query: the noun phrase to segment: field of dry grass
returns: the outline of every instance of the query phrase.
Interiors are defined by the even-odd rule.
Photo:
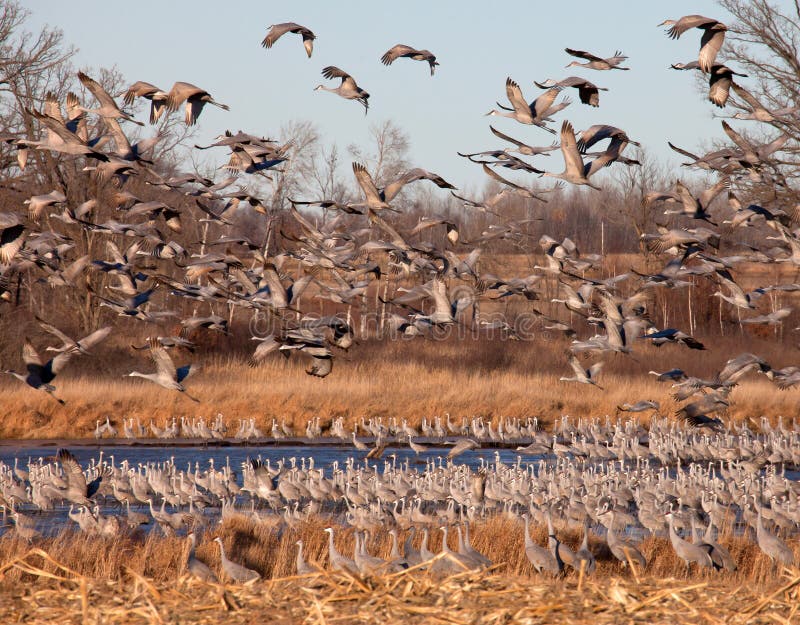
[[[233,559],[261,572],[265,580],[245,589],[228,587],[224,599],[219,589],[185,579],[181,568],[185,555],[185,539],[159,537],[154,533],[111,540],[67,533],[34,545],[50,557],[30,553],[31,544],[6,536],[0,540],[0,619],[8,623],[11,613],[27,622],[178,622],[190,623],[215,622],[248,623],[268,609],[273,622],[396,622],[400,617],[415,622],[499,623],[514,622],[658,622],[798,622],[800,571],[776,570],[748,538],[726,535],[721,538],[740,565],[735,573],[688,573],[664,538],[647,539],[641,548],[649,563],[646,571],[626,572],[612,558],[598,538],[589,542],[599,561],[596,575],[582,579],[574,572],[556,581],[534,573],[524,555],[521,523],[500,517],[473,526],[473,543],[498,565],[491,573],[465,574],[441,582],[420,571],[371,579],[325,574],[319,578],[294,577],[295,540],[303,538],[307,558],[327,568],[325,519],[316,519],[291,530],[235,516],[204,536],[196,554],[220,574],[218,550],[212,539],[221,535]],[[385,533],[370,539],[370,551],[388,558],[390,539]],[[352,550],[352,532],[337,530],[337,546],[344,554]],[[533,538],[541,545],[546,541],[544,528],[534,528]],[[578,544],[578,534],[559,531],[566,543]],[[441,533],[433,532],[431,548],[438,551]]]
[[[0,376],[0,438],[47,438],[92,436],[96,420],[108,417],[119,427],[122,417],[139,417],[145,426],[153,419],[161,426],[167,418],[223,415],[235,430],[239,418],[254,418],[262,430],[277,418],[302,429],[309,418],[320,415],[323,423],[341,415],[348,426],[361,417],[406,417],[414,426],[423,418],[449,412],[454,421],[464,417],[537,417],[545,423],[566,413],[578,416],[614,415],[618,404],[646,399],[661,401],[662,412],[672,414],[676,406],[666,384],[658,384],[645,372],[678,367],[697,377],[712,378],[728,359],[748,350],[766,359],[774,368],[797,364],[798,340],[792,330],[800,316],[796,310],[781,328],[738,325],[736,309],[712,296],[711,285],[666,294],[664,289],[653,289],[648,309],[654,322],[689,331],[690,311],[695,337],[707,344],[708,351],[694,351],[681,346],[654,347],[639,340],[631,355],[606,355],[600,383],[604,389],[558,381],[561,375],[572,375],[567,363],[570,340],[546,328],[530,311],[532,304],[520,297],[481,302],[480,314],[486,318],[501,317],[513,324],[523,318],[527,340],[513,341],[479,332],[473,335],[470,322],[451,328],[451,336],[444,340],[423,339],[359,340],[347,354],[337,351],[332,375],[320,380],[303,374],[309,360],[296,356],[287,361],[275,354],[254,369],[246,365],[255,344],[250,338],[248,311],[237,311],[230,337],[206,331],[197,332],[198,352],[173,351],[176,364],[197,363],[202,369],[185,384],[199,404],[181,395],[124,375],[132,370],[153,371],[146,353],[131,350],[130,343],[142,343],[147,333],[173,331],[110,315],[102,321],[119,329],[88,356],[75,357],[53,383],[66,406],[8,376]],[[733,391],[729,418],[797,416],[798,390],[778,391],[765,380],[751,375]],[[0,368],[23,369],[20,354],[25,335],[41,350],[50,343],[28,311],[21,306],[0,319]],[[575,325],[582,339],[598,330],[549,299],[559,296],[556,280],[546,276],[541,283],[542,298],[533,304],[540,311]],[[740,266],[737,279],[745,287],[795,280],[797,272],[787,265]],[[539,256],[497,254],[481,260],[483,270],[503,276],[530,274]],[[663,259],[611,253],[605,260],[601,275],[613,275],[634,268],[655,271],[663,265]],[[314,285],[305,296],[307,309],[323,314],[342,314],[342,307],[314,299]],[[771,306],[795,305],[797,293],[778,293]],[[376,311],[378,293],[373,287],[367,299]],[[354,324],[358,330],[358,306],[353,306]],[[82,329],[63,327],[78,335]],[[586,366],[599,358],[587,358]]]
[[[640,346],[633,356],[610,356],[599,380],[604,389],[558,381],[561,375],[573,375],[564,365],[567,340],[500,341],[472,340],[423,341],[419,339],[358,345],[358,354],[337,358],[333,374],[322,380],[304,374],[304,360],[275,357],[254,368],[247,367],[245,355],[215,356],[205,361],[203,369],[186,383],[190,392],[201,400],[198,404],[181,395],[146,382],[125,378],[110,368],[57,379],[57,395],[67,402],[61,407],[51,398],[8,377],[0,382],[1,437],[13,438],[70,438],[91,436],[97,419],[110,418],[119,427],[122,418],[138,416],[146,427],[151,418],[158,424],[173,416],[213,418],[220,411],[235,431],[239,419],[254,417],[262,429],[270,427],[273,418],[284,419],[302,432],[309,417],[320,416],[324,422],[341,415],[349,427],[361,417],[398,417],[417,425],[422,418],[449,412],[453,420],[477,415],[521,417],[536,416],[545,424],[565,413],[577,416],[615,415],[617,405],[642,399],[660,400],[663,412],[672,414],[677,406],[669,394],[669,384],[658,383],[645,372],[650,369],[663,370],[677,366],[694,375],[711,377],[729,357],[738,353],[735,339],[720,339],[720,348],[702,353],[675,346]],[[729,416],[738,419],[762,416],[797,416],[798,390],[778,391],[767,379],[752,374],[733,391]],[[777,366],[787,365],[794,349],[776,346],[774,342],[750,340],[749,348]],[[147,367],[126,355],[114,369]]]

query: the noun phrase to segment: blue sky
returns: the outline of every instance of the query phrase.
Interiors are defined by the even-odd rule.
[[[391,118],[410,135],[412,164],[443,174],[461,188],[474,189],[483,185],[483,172],[456,155],[456,151],[476,151],[503,146],[488,130],[489,124],[533,145],[548,145],[553,137],[540,129],[497,117],[483,117],[498,101],[507,104],[504,84],[508,75],[518,82],[529,102],[540,93],[532,81],[580,75],[609,90],[601,93],[599,109],[580,104],[575,89],[567,90],[573,104],[557,115],[556,129],[565,118],[578,130],[600,122],[619,126],[659,158],[677,166],[679,159],[667,147],[667,140],[690,150],[723,136],[719,121],[711,118],[715,108],[697,89],[693,73],[669,70],[670,63],[696,59],[701,31],[690,31],[674,42],[656,24],[694,12],[724,20],[729,17],[715,2],[699,0],[665,3],[608,1],[603,3],[566,0],[557,3],[507,1],[503,3],[405,0],[401,3],[341,1],[335,2],[175,2],[163,1],[108,2],[28,0],[23,4],[33,13],[27,25],[34,30],[46,24],[63,29],[65,41],[79,48],[76,64],[82,67],[116,66],[130,81],[145,80],[168,90],[176,79],[194,83],[231,107],[230,113],[207,106],[200,119],[201,141],[228,129],[273,135],[284,121],[313,120],[325,140],[345,148],[349,143],[366,144],[370,124]],[[319,73],[328,64],[347,70],[371,96],[368,116],[358,103],[312,89],[325,81]],[[621,49],[629,58],[630,71],[597,71],[564,67],[574,59],[563,52],[565,47],[583,49],[605,57]],[[308,60],[298,35],[287,34],[269,51],[259,45],[270,24],[286,21],[302,23],[316,32],[314,55]],[[380,56],[396,42],[432,50],[441,64],[432,78],[426,64],[401,58],[388,68],[379,63]],[[561,156],[537,160],[552,170],[561,171]]]

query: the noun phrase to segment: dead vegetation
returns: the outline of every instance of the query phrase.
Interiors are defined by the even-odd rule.
[[[341,415],[349,428],[361,417],[406,418],[417,427],[422,418],[449,412],[454,421],[479,415],[490,418],[537,416],[544,425],[565,413],[580,417],[615,415],[619,404],[645,399],[660,401],[662,413],[673,414],[677,406],[670,396],[669,383],[657,383],[648,369],[664,370],[676,366],[698,376],[712,377],[728,358],[744,350],[734,339],[718,339],[721,348],[708,352],[691,352],[680,346],[640,346],[636,359],[610,358],[600,377],[605,390],[559,382],[558,378],[568,373],[559,359],[567,345],[566,340],[494,341],[453,338],[435,343],[405,340],[361,344],[358,359],[337,358],[335,375],[321,380],[303,374],[304,363],[277,357],[254,368],[248,367],[243,356],[211,357],[202,370],[188,382],[189,391],[201,400],[200,405],[169,391],[121,377],[114,371],[129,364],[124,355],[95,373],[59,379],[58,395],[67,402],[61,407],[52,398],[10,379],[0,381],[0,408],[5,416],[0,425],[0,436],[8,438],[74,438],[91,436],[97,419],[104,420],[107,414],[118,427],[123,417],[138,417],[146,428],[152,418],[160,427],[167,418],[204,415],[208,419],[221,412],[234,432],[240,419],[253,417],[262,430],[271,425],[271,418],[284,419],[302,434],[309,418],[320,415],[323,424]],[[779,391],[763,377],[750,376],[734,389],[728,416],[740,420],[750,417],[796,415],[797,389]],[[788,364],[788,350],[770,341],[753,339],[748,346],[777,367]]]
[[[647,569],[631,574],[618,566],[596,538],[590,543],[599,560],[596,575],[582,579],[576,573],[556,580],[533,574],[522,549],[522,523],[499,517],[475,525],[474,544],[498,564],[491,572],[469,572],[437,581],[421,570],[364,579],[330,572],[297,578],[294,573],[295,540],[303,538],[307,558],[326,567],[325,519],[315,519],[290,530],[236,516],[205,536],[196,554],[219,573],[219,554],[211,539],[217,534],[235,547],[231,557],[263,573],[266,581],[243,587],[206,585],[187,578],[181,568],[185,555],[186,539],[136,535],[110,541],[67,532],[32,546],[7,536],[0,540],[0,618],[3,622],[168,623],[250,623],[267,615],[272,623],[382,623],[403,621],[417,623],[538,623],[543,622],[602,623],[638,622],[797,623],[799,571],[776,571],[748,538],[727,535],[722,539],[740,563],[737,573],[688,575],[664,538],[650,538],[641,545],[649,563]],[[391,544],[386,533],[371,538],[370,552],[387,557]],[[352,549],[352,533],[337,530],[338,549],[346,553]],[[544,528],[535,528],[534,539],[542,545],[546,539]],[[564,532],[565,541],[578,544],[578,533]],[[432,548],[440,547],[440,532],[433,532]]]

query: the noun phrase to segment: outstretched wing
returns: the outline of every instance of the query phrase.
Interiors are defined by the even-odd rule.
[[[388,50],[381,58],[381,62],[385,65],[389,65],[396,59],[407,55],[416,53],[417,51],[412,47],[402,44],[397,44]]]
[[[565,48],[565,51],[569,54],[578,58],[582,58],[591,61],[603,61],[603,59],[590,53],[586,51],[570,49],[571,48]]]
[[[153,360],[160,375],[166,376],[175,382],[177,376],[177,372],[173,362],[165,348],[156,341],[151,341],[150,348],[150,355]]]
[[[379,205],[384,203],[380,196],[379,192],[370,174],[362,164],[353,161],[352,168],[356,179],[364,194],[368,204],[375,204]]]
[[[570,122],[565,120],[562,125],[560,135],[562,152],[566,165],[567,170],[571,169],[578,172],[583,171],[583,161],[578,150],[577,143],[573,127]]]
[[[328,79],[341,78],[343,82],[348,78],[352,80],[352,77],[346,72],[335,66],[326,66],[322,71],[323,76]]]
[[[530,111],[530,108],[528,104],[525,100],[522,94],[521,89],[517,83],[508,76],[506,83],[506,88],[507,96],[515,111],[521,112]]]
[[[62,448],[57,451],[56,458],[61,464],[70,490],[75,490],[88,495],[87,490],[87,486],[85,476],[80,465],[74,455],[66,449]]]

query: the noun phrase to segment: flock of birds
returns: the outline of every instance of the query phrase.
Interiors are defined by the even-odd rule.
[[[428,564],[434,573],[448,574],[493,564],[485,555],[476,552],[459,525],[501,515],[525,525],[524,551],[539,573],[558,575],[570,568],[592,574],[597,558],[589,548],[591,535],[598,535],[621,565],[644,569],[649,565],[634,539],[651,535],[668,536],[677,556],[688,565],[732,572],[738,565],[716,536],[721,531],[747,534],[752,530],[758,547],[774,562],[791,567],[796,561],[791,545],[800,530],[800,487],[787,470],[800,466],[800,424],[759,422],[760,432],[741,422],[733,430],[700,432],[667,418],[654,417],[646,430],[636,419],[578,419],[562,417],[551,432],[533,431],[512,464],[502,461],[498,452],[480,458],[479,467],[459,464],[436,449],[426,449],[423,463],[392,453],[382,460],[369,454],[362,461],[351,456],[321,469],[311,456],[277,460],[249,458],[239,466],[189,463],[184,470],[171,458],[156,462],[116,462],[114,456],[92,458],[85,471],[70,451],[61,449],[53,456],[0,465],[0,503],[13,522],[13,533],[29,541],[39,540],[39,512],[51,519],[67,519],[89,534],[112,537],[149,525],[170,536],[186,532],[194,548],[195,534],[236,514],[291,530],[304,520],[322,515],[357,532],[354,557],[342,556],[333,542],[333,526],[329,527],[329,566],[365,575]],[[367,538],[391,530],[394,543],[391,560],[382,560],[366,552]],[[258,577],[230,562],[219,537],[223,571],[237,583]],[[429,532],[438,527],[445,533],[441,556],[428,550]],[[556,529],[583,531],[582,543],[574,548],[559,539]],[[546,547],[531,539],[530,523],[548,527]],[[458,551],[447,547],[447,530],[457,526]],[[308,573],[300,543],[297,562],[298,574]],[[402,557],[397,546],[399,532],[407,532]]]
[[[440,329],[462,323],[468,306],[514,297],[529,301],[544,299],[543,282],[555,278],[562,296],[553,300],[597,330],[593,336],[579,340],[574,325],[533,310],[545,328],[573,338],[567,363],[574,374],[560,379],[597,386],[603,362],[581,363],[580,355],[630,354],[638,342],[682,344],[691,349],[704,349],[703,343],[678,328],[657,328],[647,308],[655,288],[681,289],[704,277],[718,284],[716,295],[738,311],[754,310],[763,294],[797,291],[799,284],[773,284],[746,293],[733,275],[739,264],[800,263],[797,209],[742,204],[730,188],[742,177],[780,188],[788,185],[771,161],[790,138],[785,132],[766,145],[756,145],[722,121],[734,145],[700,157],[675,147],[692,160],[688,164],[719,176],[717,183],[697,196],[679,179],[671,190],[647,194],[645,205],[666,204],[664,213],[701,226],[676,225],[641,237],[652,251],[672,257],[657,274],[626,273],[605,278],[584,276],[601,260],[597,254],[582,254],[572,240],[542,236],[538,242],[548,263],[529,276],[500,277],[478,270],[483,244],[500,239],[525,241],[524,220],[491,225],[480,237],[465,242],[454,220],[429,217],[405,234],[391,223],[392,203],[407,185],[424,179],[450,191],[469,208],[499,215],[503,199],[512,195],[546,202],[547,190],[529,188],[505,179],[497,170],[502,168],[558,178],[559,182],[598,188],[591,177],[611,164],[638,165],[622,153],[633,142],[622,129],[600,123],[576,134],[569,120],[561,123],[560,143],[538,148],[490,127],[494,135],[513,146],[463,155],[504,186],[498,194],[480,201],[455,195],[455,187],[436,174],[416,167],[388,181],[376,181],[362,163],[351,164],[362,198],[356,201],[292,200],[286,215],[296,233],[287,228],[265,237],[234,231],[236,212],[249,209],[268,215],[267,201],[244,186],[230,187],[245,175],[265,176],[290,158],[292,145],[242,132],[224,134],[206,148],[228,148],[227,178],[217,181],[191,175],[161,177],[157,164],[147,158],[160,139],[156,136],[131,144],[121,123],[137,123],[98,82],[81,72],[77,76],[98,104],[87,108],[73,92],[66,96],[66,115],[54,95],[48,94],[42,111],[24,111],[38,127],[39,137],[4,137],[18,153],[18,167],[24,171],[31,149],[83,162],[99,183],[112,183],[105,201],[127,217],[124,221],[94,219],[102,200],[98,197],[72,207],[61,189],[26,199],[27,214],[0,212],[0,302],[12,300],[14,278],[28,274],[66,291],[86,281],[92,302],[125,318],[163,326],[181,315],[175,310],[155,310],[151,297],[163,289],[176,298],[269,315],[274,332],[259,340],[251,361],[255,365],[276,352],[288,357],[296,351],[310,359],[307,374],[323,378],[332,372],[334,356],[356,343],[349,311],[384,279],[385,329],[397,335],[430,336]],[[727,408],[730,388],[753,369],[766,374],[783,390],[800,382],[798,367],[775,369],[756,355],[744,353],[714,379],[704,380],[676,371],[658,376],[677,383],[681,399],[690,400],[679,411],[694,424],[720,424],[714,413]],[[703,32],[698,59],[680,67],[694,67],[710,76],[710,99],[724,107],[730,87],[748,108],[734,116],[778,128],[798,107],[768,111],[731,77],[736,74],[716,61],[724,40],[726,25],[698,15],[665,22],[673,39],[695,28]],[[151,336],[146,344],[156,371],[128,373],[190,397],[185,384],[199,364],[176,366],[169,350],[192,351],[194,332],[228,333],[230,318],[214,314],[182,317],[180,334]],[[555,102],[565,88],[577,88],[581,102],[597,108],[602,88],[575,76],[536,83],[545,92],[529,104],[514,79],[505,80],[509,104],[489,112],[556,133],[548,124],[570,101]],[[108,325],[76,341],[43,319],[36,319],[44,331],[62,342],[47,361],[27,338],[22,351],[26,372],[6,371],[32,387],[55,396],[54,379],[73,358],[87,354],[112,332]],[[143,97],[150,102],[151,124],[185,106],[185,124],[194,124],[206,103],[226,108],[201,88],[179,80],[168,92],[140,80],[123,92],[125,105]],[[722,237],[709,211],[714,198],[727,189],[731,232],[764,224],[776,232],[768,245],[726,257],[719,254]],[[182,233],[187,220],[197,219],[223,233],[188,250],[168,235]],[[626,70],[622,52],[606,59],[582,50],[567,49],[568,54],[586,61],[570,63],[593,71]],[[310,58],[315,34],[297,23],[272,25],[262,44],[269,49],[286,33],[299,34]],[[347,313],[321,317],[303,313],[302,295],[313,284],[318,298],[346,308]],[[401,57],[428,63],[432,74],[439,63],[431,52],[396,44],[380,58],[387,66]],[[343,80],[335,93],[367,105],[369,95],[338,67],[327,66],[322,74]],[[82,233],[106,238],[107,258],[73,257]],[[559,147],[566,165],[563,172],[544,171],[523,158],[545,155]],[[787,307],[742,319],[742,323],[777,325],[793,310]],[[159,200],[142,199],[124,188],[134,175],[159,192]],[[338,215],[319,226],[296,207],[319,207]],[[415,240],[421,232],[442,230],[442,245]],[[482,322],[517,338],[508,322]],[[91,287],[88,276],[107,275],[105,287]],[[178,203],[193,199],[196,215]],[[604,152],[587,151],[607,139]],[[41,227],[44,215],[51,229]]]
[[[740,263],[800,263],[799,211],[779,205],[745,207],[730,188],[739,179],[787,187],[773,159],[790,138],[785,132],[766,145],[754,143],[722,121],[734,145],[699,157],[673,145],[694,166],[718,177],[714,185],[697,196],[679,179],[671,190],[647,194],[645,205],[663,204],[684,223],[641,236],[652,251],[672,256],[659,273],[582,278],[601,259],[580,252],[572,240],[544,236],[538,241],[548,263],[529,276],[503,278],[479,271],[480,246],[497,239],[525,240],[524,221],[497,223],[472,241],[464,241],[454,220],[430,217],[405,234],[391,223],[392,203],[406,186],[423,179],[451,192],[469,209],[500,215],[509,195],[545,202],[547,194],[565,183],[599,189],[592,176],[610,165],[638,166],[622,152],[633,142],[622,129],[599,123],[577,134],[569,120],[561,123],[558,145],[535,147],[491,127],[492,134],[512,146],[463,155],[503,186],[499,194],[479,200],[461,197],[443,177],[416,167],[388,181],[375,180],[363,164],[351,164],[361,197],[354,201],[292,200],[286,215],[294,227],[274,234],[277,243],[234,230],[235,212],[250,209],[267,215],[269,202],[245,186],[231,187],[244,176],[267,176],[290,158],[292,145],[242,132],[227,132],[207,147],[231,151],[223,181],[189,174],[164,178],[150,159],[159,136],[131,144],[121,124],[137,123],[97,81],[80,72],[77,77],[98,103],[91,109],[70,92],[66,108],[50,93],[42,110],[24,111],[39,129],[35,136],[2,138],[18,152],[17,167],[24,172],[31,149],[82,162],[100,184],[111,184],[108,200],[126,219],[98,221],[99,197],[73,207],[61,188],[26,200],[27,214],[0,212],[0,302],[14,299],[14,277],[31,274],[55,287],[70,290],[92,272],[109,275],[107,288],[90,290],[92,301],[136,322],[163,324],[179,316],[175,310],[156,310],[150,298],[163,289],[176,298],[268,314],[276,329],[253,351],[253,365],[272,355],[298,352],[311,360],[306,373],[322,378],[332,373],[334,355],[356,343],[349,317],[303,315],[301,296],[312,283],[322,298],[348,309],[385,277],[386,325],[394,332],[420,337],[462,322],[462,313],[479,298],[542,300],[541,280],[557,278],[564,307],[598,331],[582,340],[570,323],[540,314],[543,327],[572,338],[568,361],[573,375],[562,380],[598,386],[602,360],[586,367],[579,355],[630,354],[637,342],[671,343],[702,351],[704,343],[676,328],[657,328],[648,315],[649,296],[657,288],[682,289],[703,276],[719,285],[716,295],[739,311],[755,310],[758,298],[769,292],[794,292],[798,284],[776,284],[745,292],[733,276]],[[668,534],[677,555],[688,564],[729,570],[737,565],[715,538],[716,528],[732,523],[754,528],[759,547],[772,559],[787,565],[795,560],[784,538],[796,534],[800,517],[797,482],[785,475],[785,467],[799,465],[800,431],[762,423],[760,435],[745,425],[730,429],[715,414],[728,408],[730,390],[749,372],[762,373],[783,390],[800,383],[800,367],[774,368],[756,354],[742,353],[709,380],[676,369],[651,373],[672,384],[676,398],[687,401],[678,412],[694,429],[681,429],[675,421],[654,417],[647,432],[634,421],[562,420],[553,434],[543,434],[535,422],[433,419],[419,427],[398,419],[361,421],[362,430],[376,439],[371,449],[338,419],[328,431],[369,454],[365,462],[334,463],[327,472],[304,458],[272,465],[254,460],[240,467],[179,468],[169,461],[136,466],[99,459],[85,473],[69,451],[19,467],[0,466],[1,495],[19,536],[36,539],[36,519],[21,508],[48,510],[69,503],[69,517],[87,532],[113,536],[131,526],[154,522],[167,533],[206,525],[205,508],[277,519],[291,526],[307,515],[333,510],[361,533],[392,525],[421,534],[422,544],[415,548],[413,534],[388,562],[370,555],[360,534],[352,560],[337,552],[330,527],[330,566],[364,574],[431,561],[431,567],[443,572],[491,564],[459,533],[458,552],[447,548],[447,525],[501,513],[526,523],[525,554],[538,571],[559,574],[567,565],[591,573],[596,565],[588,544],[590,529],[603,535],[612,554],[624,564],[645,567],[644,557],[630,539],[630,527]],[[735,117],[778,128],[798,107],[768,110],[733,79],[742,75],[717,62],[727,27],[716,20],[694,15],[665,22],[673,39],[695,28],[703,32],[698,60],[673,66],[677,69],[697,69],[709,77],[709,100],[724,108],[731,88],[745,106]],[[536,82],[543,94],[528,104],[517,81],[506,78],[508,102],[489,113],[556,133],[548,124],[571,102],[558,99],[564,89],[575,88],[582,103],[598,108],[601,88],[581,77]],[[151,336],[145,345],[157,371],[128,373],[188,396],[186,382],[198,364],[176,367],[169,350],[192,352],[194,331],[229,333],[228,318],[193,314],[180,320],[180,334]],[[62,403],[52,382],[71,360],[86,356],[113,331],[109,325],[76,340],[45,320],[36,319],[42,330],[59,341],[46,361],[27,338],[22,351],[26,372],[5,371]],[[126,106],[143,97],[150,102],[150,124],[184,107],[186,125],[194,125],[206,103],[228,109],[199,86],[177,81],[168,92],[139,80],[122,94]],[[235,434],[219,415],[215,420],[175,418],[161,426],[124,419],[123,436],[226,438],[265,438],[254,420],[241,419]],[[721,236],[709,207],[727,189],[731,231],[767,224],[778,244],[720,257]],[[485,440],[528,442],[519,453],[554,457],[553,462],[486,463],[478,473],[451,460]],[[394,460],[372,465],[393,438],[407,442],[416,455],[436,453],[414,438],[458,437],[446,461],[429,457],[424,470]],[[191,250],[169,238],[197,217],[224,234]],[[319,87],[368,107],[370,95],[346,72],[333,65],[323,68],[323,77],[342,80],[337,88]],[[566,49],[586,70],[628,70],[621,51],[606,59],[582,50]],[[272,26],[262,44],[269,49],[287,32],[299,35],[310,58],[316,35],[303,25],[287,23]],[[428,63],[432,77],[439,63],[430,51],[397,44],[380,58],[388,66],[401,57]],[[534,189],[509,181],[497,172],[500,168],[559,179],[552,189]],[[82,233],[106,237],[107,258],[73,257]],[[557,538],[553,522],[584,528],[584,543],[574,551]],[[541,157],[559,148],[565,163],[563,172],[544,171],[521,157]],[[229,559],[220,540],[222,568],[236,582],[259,576]],[[125,190],[131,177],[141,177],[162,199],[150,200]],[[743,319],[743,323],[777,325],[790,314],[789,308]],[[440,526],[446,537],[441,558],[427,551],[428,532]],[[548,525],[548,547],[534,543],[526,529],[531,521]],[[319,226],[296,206],[320,207],[337,215]],[[620,405],[621,411],[659,410],[657,401]],[[430,230],[443,233],[441,245],[420,241],[415,235]],[[109,418],[95,429],[96,437],[119,435]],[[273,421],[271,438],[295,436],[290,427]],[[102,512],[100,500],[126,507],[126,516]],[[192,530],[189,569],[214,574],[194,556]],[[318,418],[305,429],[309,439],[322,435]],[[307,571],[300,544],[298,571]],[[178,206],[189,197],[196,212]],[[257,510],[254,502],[266,503],[273,512]],[[247,496],[253,504],[249,511],[239,506]],[[622,284],[637,281],[623,297]],[[603,152],[587,151],[608,140]],[[471,285],[469,297],[456,284]]]

